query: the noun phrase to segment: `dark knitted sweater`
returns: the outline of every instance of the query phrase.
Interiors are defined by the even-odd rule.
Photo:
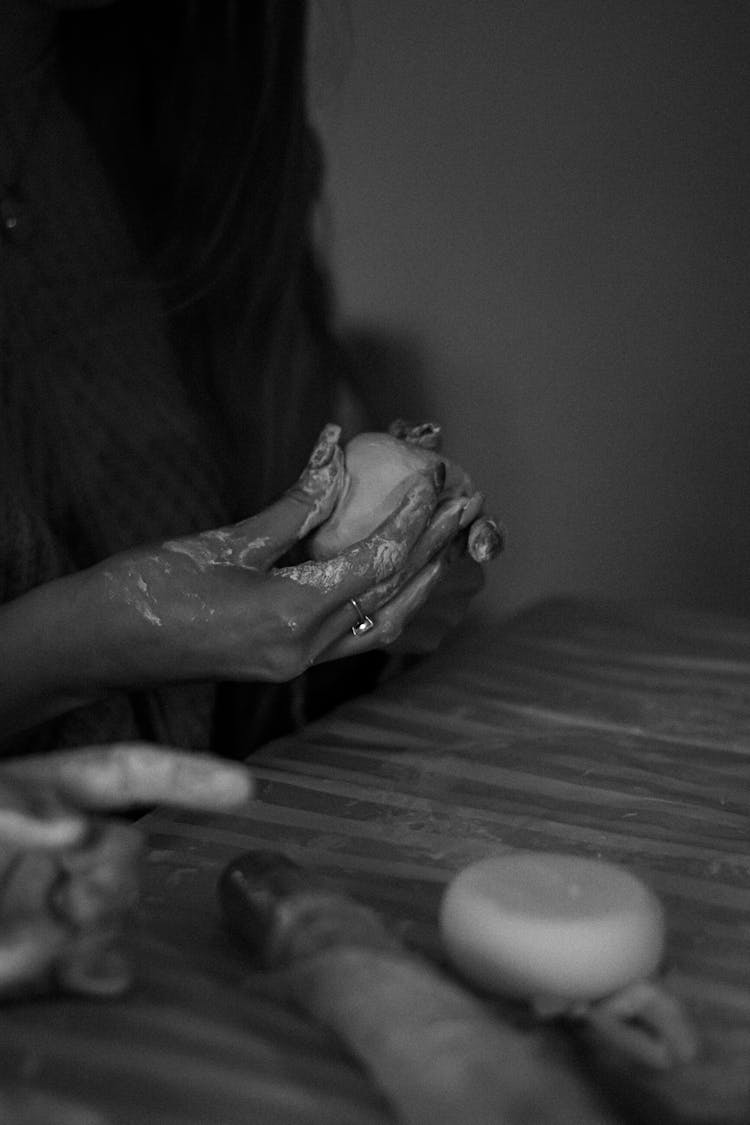
[[[117,195],[96,154],[86,130],[48,78],[41,77],[0,93],[0,189],[3,221],[0,236],[0,600],[7,601],[36,586],[132,546],[215,526],[237,517],[228,490],[228,473],[222,442],[186,385],[172,347],[158,291],[143,272]],[[3,748],[6,753],[135,737],[150,738],[187,747],[207,748],[211,740],[215,689],[207,684],[114,696],[30,731]],[[322,419],[310,418],[305,422],[312,433]]]

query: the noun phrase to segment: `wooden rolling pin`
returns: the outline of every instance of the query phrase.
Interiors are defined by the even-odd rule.
[[[400,943],[373,910],[315,883],[313,877],[281,855],[262,851],[248,853],[233,861],[221,875],[217,892],[229,930],[242,939],[256,966],[276,971],[286,997],[335,1033],[367,1069],[390,1103],[396,1118],[403,1125],[611,1125],[615,1119],[575,1073],[555,1052],[548,1037],[526,1034],[501,1020],[485,1004]]]

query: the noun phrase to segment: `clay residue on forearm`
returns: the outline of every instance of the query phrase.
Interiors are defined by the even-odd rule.
[[[104,577],[107,587],[107,593],[110,600],[117,600],[129,606],[150,625],[161,627],[162,621],[158,611],[157,601],[149,584],[140,567],[128,564],[122,573],[115,573],[109,570],[104,570]]]
[[[128,606],[149,625],[160,627],[164,624],[162,609],[163,602],[172,603],[176,593],[181,601],[181,617],[186,621],[208,620],[216,611],[206,603],[202,595],[180,579],[178,562],[172,563],[160,555],[147,555],[115,569],[104,569],[107,599]]]
[[[187,556],[201,572],[213,566],[252,566],[252,556],[267,546],[269,537],[260,537],[249,540],[238,532],[236,526],[224,527],[204,532],[195,537],[166,541],[163,545],[164,549]]]

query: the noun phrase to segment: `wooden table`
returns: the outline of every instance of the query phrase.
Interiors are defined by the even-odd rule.
[[[509,624],[471,625],[425,665],[253,757],[260,797],[243,815],[213,816],[157,812],[143,820],[151,836],[140,926],[133,939],[139,966],[139,985],[127,998],[110,1004],[57,999],[13,1005],[2,1012],[2,1070],[30,1088],[97,1107],[111,1123],[177,1125],[387,1125],[394,1117],[365,1074],[330,1034],[284,1006],[221,930],[215,900],[215,879],[226,862],[251,847],[280,849],[387,914],[408,941],[439,957],[435,914],[445,882],[458,869],[481,856],[516,849],[563,850],[626,864],[655,888],[666,906],[669,930],[666,982],[683,1001],[699,1031],[702,1049],[694,1064],[665,1074],[624,1073],[592,1052],[580,1061],[591,1082],[622,1095],[617,1112],[629,1122],[750,1123],[750,621],[684,612],[554,601],[537,606]]]

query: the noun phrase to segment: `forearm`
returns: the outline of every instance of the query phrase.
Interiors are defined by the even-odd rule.
[[[0,607],[0,740],[100,697],[108,690],[100,655],[107,631],[106,606],[92,601],[90,572],[81,572],[45,584]]]

